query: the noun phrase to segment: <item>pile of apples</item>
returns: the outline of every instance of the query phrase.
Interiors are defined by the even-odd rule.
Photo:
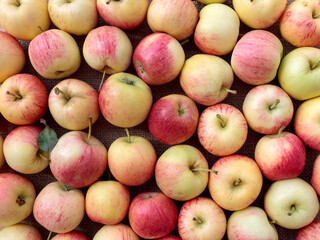
[[[320,48],[320,0],[232,0],[80,0],[0,0],[0,24],[4,31],[0,31],[0,194],[0,240],[31,240],[51,239],[104,240],[167,239],[200,240],[280,239],[278,230],[299,240],[318,239],[320,235],[319,204],[320,184]]]

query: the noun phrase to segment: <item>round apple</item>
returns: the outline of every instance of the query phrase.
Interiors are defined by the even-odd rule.
[[[123,236],[125,236],[130,240],[138,240],[140,239],[132,229],[128,226],[124,224],[120,223],[119,224],[113,225],[105,225],[98,230],[94,236],[93,239],[94,240],[119,239],[123,239]]]
[[[75,230],[72,231],[67,233],[62,233],[58,234],[52,238],[50,239],[53,240],[90,240],[90,239],[85,233]]]
[[[5,159],[3,151],[3,138],[0,134],[0,170],[5,163]]]
[[[318,156],[315,160],[313,164],[313,168],[312,173],[311,183],[313,187],[319,196],[320,196],[320,155],[318,155]]]
[[[167,235],[161,238],[157,238],[157,240],[181,240],[181,238],[175,235],[171,234],[170,234],[168,235]]]
[[[296,240],[310,240],[317,239],[320,235],[320,220],[318,219],[319,220],[314,220],[313,222],[306,226],[298,230],[297,237],[296,235]]]
[[[19,223],[9,226],[8,226],[0,230],[0,239],[7,240],[43,240],[43,239],[40,233],[37,228],[31,225],[24,223]]]

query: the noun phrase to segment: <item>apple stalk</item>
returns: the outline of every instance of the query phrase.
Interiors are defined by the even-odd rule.
[[[18,100],[22,99],[22,96],[18,93],[12,93],[9,91],[7,91],[6,94],[13,96],[17,99],[15,100],[19,99]]]
[[[190,170],[193,172],[200,171],[205,171],[213,173],[217,175],[218,175],[218,171],[210,169],[200,168],[195,168]]]
[[[127,141],[130,143],[132,143],[131,137],[129,132],[128,128],[125,128],[125,131],[127,135]]]
[[[90,142],[90,140],[92,132],[92,117],[90,114],[89,119],[89,123],[88,132],[88,136],[86,142],[88,145]]]
[[[279,99],[275,99],[277,100],[270,106],[269,107],[270,110],[272,110],[276,108],[276,107],[280,102],[280,100]]]

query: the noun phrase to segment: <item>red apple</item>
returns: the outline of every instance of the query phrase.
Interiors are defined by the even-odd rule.
[[[306,226],[298,230],[297,237],[296,235],[296,240],[316,240],[319,238],[320,234],[320,220],[314,220],[313,222]]]
[[[313,164],[313,169],[312,174],[311,183],[313,187],[316,191],[319,196],[320,196],[320,155],[318,155],[318,156],[315,160]]]
[[[157,240],[181,240],[181,238],[175,235],[171,234],[167,235],[165,237],[157,238]]]
[[[124,224],[120,223],[119,224],[113,225],[105,225],[97,231],[93,238],[93,240],[118,240],[138,240],[140,239],[132,229],[128,226]]]
[[[90,240],[90,239],[85,233],[75,230],[72,231],[67,233],[62,233],[58,234],[52,238],[50,239],[53,240]]]
[[[24,223],[19,223],[17,224],[11,225],[6,227],[2,229],[0,229],[0,239],[5,240],[43,240],[39,231],[35,226]]]

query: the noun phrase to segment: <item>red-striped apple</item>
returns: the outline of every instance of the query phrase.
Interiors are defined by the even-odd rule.
[[[124,239],[124,236],[126,236],[126,239],[131,240],[138,240],[140,239],[132,229],[132,228],[124,224],[120,223],[121,224],[111,225],[105,225],[99,229],[96,233],[93,238],[93,240],[104,240],[108,239],[112,240],[117,239]]]
[[[167,235],[161,238],[157,238],[157,240],[181,240],[181,238],[175,235],[171,234],[170,234],[168,235]]]
[[[296,235],[296,240],[316,240],[320,235],[320,220],[318,219],[316,220],[313,221],[313,222],[306,226],[298,230],[297,237]]]
[[[319,196],[320,196],[320,155],[318,155],[314,161],[313,166],[312,174],[311,183],[313,187]]]
[[[5,229],[0,230],[0,239],[7,240],[43,240],[43,239],[38,229],[34,226],[29,224],[23,223],[19,223],[17,224],[11,225],[4,228]]]
[[[85,233],[75,230],[72,231],[67,233],[62,233],[58,234],[52,238],[50,239],[53,240],[90,240],[90,239]]]

